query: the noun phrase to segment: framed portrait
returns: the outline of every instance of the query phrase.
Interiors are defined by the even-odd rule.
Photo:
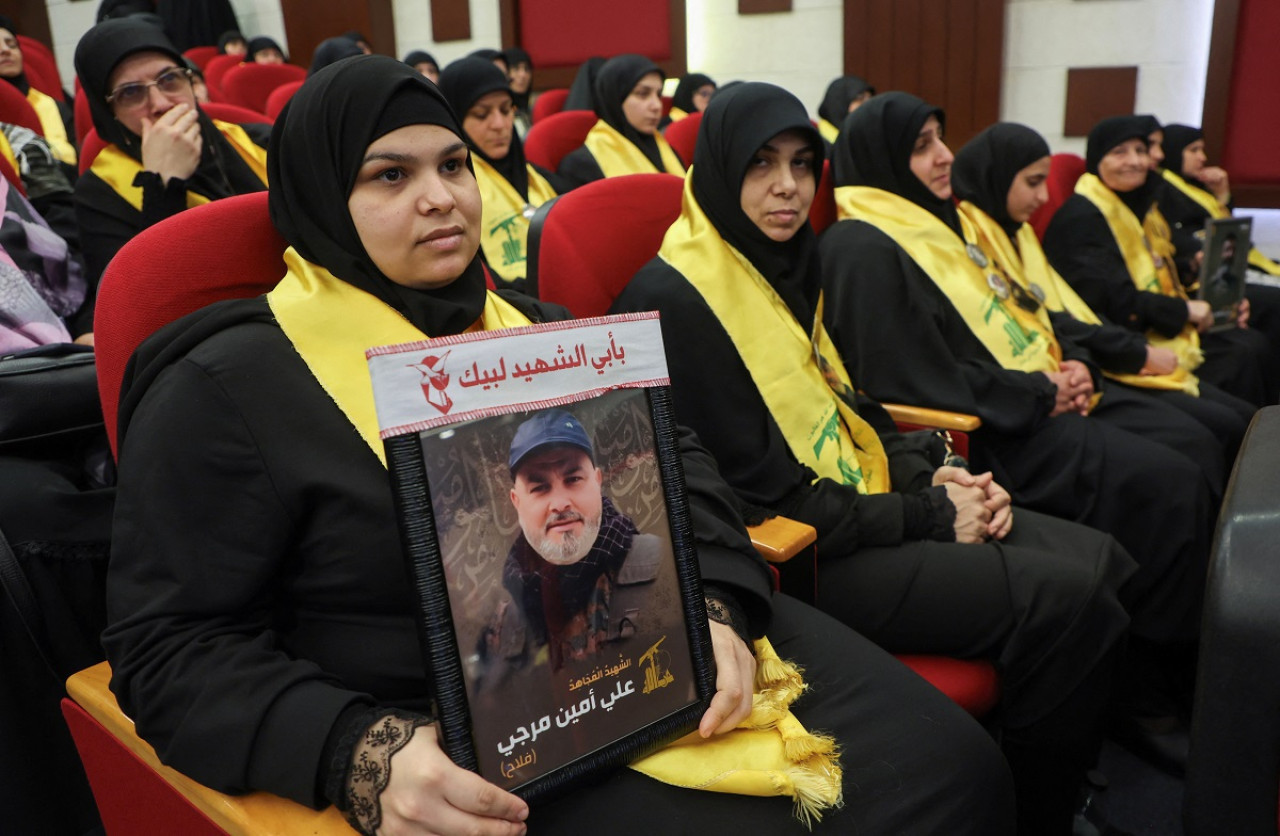
[[[715,689],[712,655],[670,402],[665,361],[656,314],[640,314],[538,325],[372,349],[368,354],[382,435],[419,614],[420,636],[442,744],[454,762],[531,801],[571,788],[581,777],[629,762],[694,730]]]
[[[1251,218],[1209,218],[1206,223],[1203,233],[1203,257],[1199,280],[1198,298],[1208,302],[1213,309],[1214,323],[1210,330],[1234,329],[1240,303],[1244,295],[1248,265],[1248,254],[1251,247]]]

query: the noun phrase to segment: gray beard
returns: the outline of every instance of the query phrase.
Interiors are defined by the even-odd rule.
[[[580,561],[586,556],[595,542],[601,526],[601,519],[599,515],[591,519],[584,519],[584,527],[580,535],[568,534],[558,537],[547,535],[531,543],[535,551],[545,560],[553,565],[564,566],[571,565]]]

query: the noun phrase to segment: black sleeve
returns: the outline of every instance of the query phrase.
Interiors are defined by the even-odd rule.
[[[856,384],[876,400],[955,411],[980,416],[984,425],[1002,433],[1029,434],[1050,416],[1057,388],[1045,375],[1005,369],[994,360],[939,289],[892,239],[875,227],[859,221],[842,221],[825,232],[820,243],[824,285],[826,326]]]
[[[1110,372],[1131,374],[1136,373],[1145,365],[1147,344],[1145,338],[1140,334],[1107,322],[1097,325],[1081,321],[1064,312],[1051,312],[1050,317],[1056,333],[1086,349],[1100,368]]]
[[[1138,289],[1134,285],[1120,250],[1102,214],[1083,197],[1074,194],[1055,214],[1046,233],[1043,244],[1046,255],[1053,266],[1093,310],[1107,320],[1139,332],[1151,329],[1167,337],[1176,336],[1186,324],[1188,313],[1184,300]]]
[[[272,125],[263,123],[243,123],[240,126],[255,144],[264,149],[268,147],[270,136],[272,129]]]
[[[570,190],[571,186],[557,173],[532,163],[527,163],[548,182],[557,195],[562,194]]]
[[[582,146],[566,155],[561,161],[557,169],[560,181],[567,191],[590,182],[603,179],[605,175],[594,157],[586,146]]]

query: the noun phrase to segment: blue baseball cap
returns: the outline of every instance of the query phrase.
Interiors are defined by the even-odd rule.
[[[520,464],[530,454],[550,446],[571,446],[583,450],[594,463],[594,453],[590,439],[582,424],[569,412],[559,409],[549,409],[538,413],[526,420],[518,427],[511,443],[509,455],[509,470],[513,479]]]

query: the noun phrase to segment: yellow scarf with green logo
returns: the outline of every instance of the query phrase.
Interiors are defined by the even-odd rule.
[[[481,245],[489,268],[495,275],[508,282],[525,278],[527,265],[527,242],[530,218],[525,215],[526,207],[536,208],[557,196],[555,190],[532,166],[526,165],[528,176],[528,202],[519,194],[509,181],[478,155],[472,154],[472,160],[483,206]]]
[[[823,139],[830,143],[834,144],[838,138],[840,130],[838,126],[824,118],[819,118],[817,127],[819,132]]]
[[[891,491],[886,455],[876,432],[853,410],[853,385],[822,323],[821,298],[812,333],[808,334],[768,282],[743,255],[724,240],[692,194],[691,177],[686,177],[681,215],[666,233],[658,255],[684,276],[707,303],[734,344],[769,411],[797,460],[814,470],[819,477],[854,486],[862,494],[876,494]]]
[[[1224,218],[1232,216],[1230,210],[1219,201],[1215,195],[1208,191],[1192,184],[1176,173],[1162,168],[1163,177],[1179,191],[1197,203],[1213,218]],[[1260,252],[1255,248],[1251,247],[1248,261],[1249,265],[1272,276],[1280,276],[1280,265]]]
[[[756,796],[791,796],[797,817],[807,824],[842,802],[842,775],[834,740],[808,732],[788,708],[806,688],[799,669],[779,658],[766,638],[755,642],[757,665],[752,713],[735,730],[703,741],[696,733],[630,765],[634,769],[660,781],[682,787]],[[283,256],[288,273],[266,297],[274,317],[316,379],[386,467],[365,351],[372,346],[419,341],[427,337],[392,307],[304,259],[291,246]],[[490,291],[477,326],[482,331],[530,325],[529,318]]]
[[[656,170],[652,161],[630,140],[603,120],[598,120],[587,135],[584,144],[590,151],[606,178],[635,173],[651,173]],[[678,157],[660,133],[655,133],[654,138],[657,143],[666,173],[683,176],[685,170]]]
[[[1124,260],[1133,284],[1141,291],[1157,293],[1175,298],[1186,298],[1180,282],[1172,273],[1171,263],[1162,256],[1159,264],[1155,261],[1145,228],[1114,192],[1095,175],[1086,172],[1077,182],[1075,190],[1098,208],[1109,227]],[[1177,355],[1179,368],[1192,371],[1204,362],[1199,337],[1195,327],[1188,323],[1177,337],[1166,338],[1150,330],[1146,336],[1151,345],[1171,349]]]
[[[1044,305],[1033,313],[1018,305],[1010,288],[1002,300],[992,285],[1011,282],[1007,266],[990,245],[980,241],[979,232],[966,215],[959,216],[965,238],[963,243],[941,219],[911,201],[886,190],[861,186],[845,186],[834,190],[840,219],[856,218],[872,224],[891,237],[929,277],[955,307],[968,326],[1002,367],[1027,372],[1057,373],[1063,356]],[[965,242],[980,247],[990,262],[985,268],[980,266],[966,253]]]
[[[134,178],[142,169],[141,162],[124,153],[113,144],[108,144],[95,158],[90,169],[138,211],[142,211],[143,189],[133,185]],[[263,184],[267,184],[266,150],[255,144],[240,126],[233,123],[212,120],[215,126]],[[211,201],[203,195],[187,191],[187,208],[191,208]]]
[[[1077,320],[1099,326],[1101,320],[1049,263],[1032,227],[1026,223],[1021,224],[1016,237],[1016,247],[1003,228],[985,212],[968,201],[961,201],[958,210],[979,228],[984,239],[994,247],[996,257],[1004,268],[1006,276],[1029,292],[1035,285],[1042,293],[1044,306],[1050,311],[1065,312]],[[1198,395],[1198,382],[1196,376],[1186,369],[1180,367],[1170,374],[1160,376],[1103,372],[1107,377],[1131,385],[1155,389],[1185,391],[1189,394]]]
[[[69,141],[63,120],[55,99],[33,87],[29,87],[27,99],[35,110],[40,121],[43,135],[50,145],[56,158],[63,162],[73,166],[77,164],[77,154],[74,145]]]

